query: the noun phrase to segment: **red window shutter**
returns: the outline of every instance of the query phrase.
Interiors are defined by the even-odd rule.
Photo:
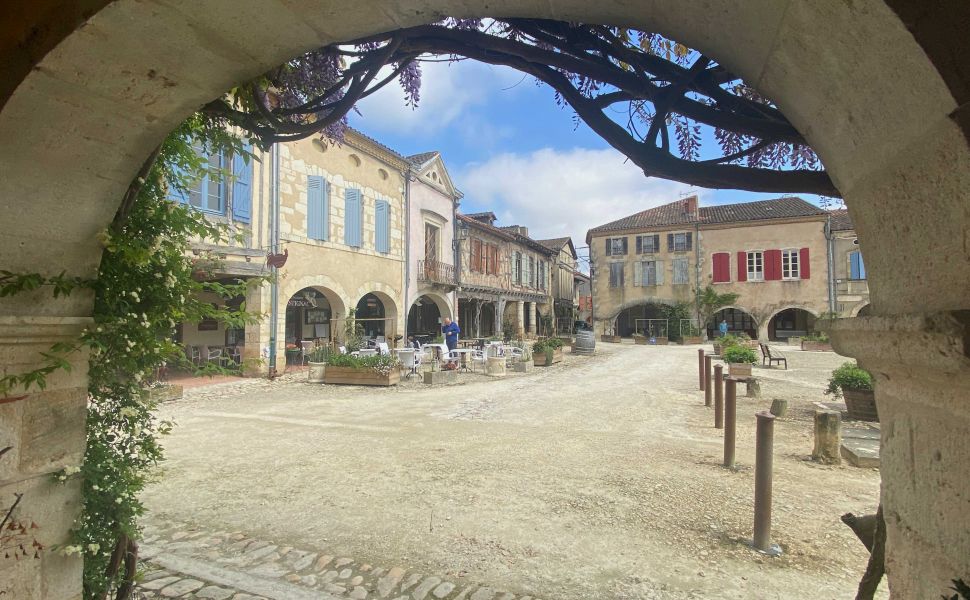
[[[801,279],[810,279],[810,269],[809,248],[801,248],[799,251],[799,271]]]
[[[715,283],[730,282],[730,257],[729,253],[715,253],[712,258],[713,260],[713,280]]]
[[[782,262],[781,251],[776,249],[771,250],[766,250],[764,253],[764,258],[765,262],[764,266],[765,274],[765,280],[780,280],[782,277]]]
[[[745,282],[747,279],[747,251],[739,251],[737,254],[737,268],[738,272],[737,279],[740,282]]]

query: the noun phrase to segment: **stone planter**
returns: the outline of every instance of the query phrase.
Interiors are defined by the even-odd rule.
[[[505,357],[498,356],[500,357],[487,357],[485,365],[485,375],[491,377],[505,377],[506,373],[506,361]]]
[[[844,388],[842,390],[847,409],[848,419],[868,421],[879,421],[874,394],[873,390],[863,390]]]
[[[398,384],[400,380],[400,370],[394,367],[387,375],[383,375],[369,368],[359,369],[351,367],[344,367],[330,366],[325,369],[324,378],[324,383],[331,384],[361,385],[374,386],[389,386]]]
[[[622,339],[621,336],[613,335],[607,335],[603,334],[605,335],[601,335],[601,341],[611,343],[621,343]]]
[[[512,364],[512,368],[513,372],[520,373],[524,373],[531,372],[536,364],[532,361],[517,361]]]
[[[833,348],[829,342],[824,342],[803,340],[801,343],[801,349],[804,351],[825,351],[832,352]]]
[[[161,386],[146,388],[145,390],[148,395],[148,400],[155,402],[163,402],[181,399],[183,395],[183,386],[175,384],[165,384]]]
[[[457,370],[442,370],[440,371],[426,371],[423,375],[423,380],[425,384],[430,385],[456,383],[458,380]]]
[[[729,375],[736,377],[750,377],[752,374],[752,365],[749,363],[729,363]]]
[[[694,345],[701,344],[704,342],[700,336],[685,336],[682,341],[682,345]]]
[[[308,382],[313,383],[324,383],[326,366],[326,363],[318,362],[308,362]]]
[[[536,366],[548,366],[563,361],[563,353],[561,347],[560,349],[556,349],[551,352],[551,356],[546,352],[533,353],[533,361]]]
[[[799,346],[799,348],[802,344],[802,337],[798,336],[794,336],[787,338],[787,344],[790,345],[795,346]]]

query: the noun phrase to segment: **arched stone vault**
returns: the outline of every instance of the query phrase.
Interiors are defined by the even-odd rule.
[[[451,0],[282,3],[262,0],[236,0],[231,19],[217,5],[89,0],[55,12],[45,3],[29,3],[13,17],[2,20],[5,62],[0,81],[0,212],[4,229],[0,245],[3,269],[92,276],[101,254],[95,234],[110,221],[124,190],[146,156],[183,117],[225,90],[309,48],[332,41],[434,20],[441,16],[530,16],[621,24],[657,31],[708,54],[772,98],[818,152],[846,200],[866,255],[871,295],[879,316],[840,320],[830,326],[834,343],[875,373],[883,428],[882,499],[887,517],[889,574],[894,594],[904,597],[939,597],[952,578],[970,573],[969,449],[964,439],[970,426],[970,360],[965,344],[970,324],[960,311],[970,309],[966,280],[970,282],[970,150],[968,146],[970,81],[964,30],[966,3],[865,0],[841,3],[728,0],[714,5],[704,0],[648,0],[633,4],[616,0],[496,0],[487,5]],[[49,435],[66,441],[56,448],[34,448],[30,438],[12,440],[20,453],[31,453],[30,465],[0,471],[0,493],[12,485],[40,486],[52,471],[79,462],[83,447],[84,365],[80,356],[71,377],[19,401],[26,408],[58,403],[65,421],[51,421]],[[58,300],[36,293],[0,299],[0,344],[11,349],[29,340],[73,339],[91,311],[90,296],[74,295]],[[48,597],[74,597],[80,560],[58,557],[30,567],[43,570]],[[77,497],[75,488],[62,487],[37,508],[67,516]],[[49,520],[44,532],[46,544],[63,543],[70,519]],[[4,427],[20,432],[22,416],[4,417]],[[30,368],[29,358],[14,368]]]

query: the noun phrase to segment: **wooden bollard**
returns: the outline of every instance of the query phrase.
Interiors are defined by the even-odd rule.
[[[730,468],[735,467],[736,421],[736,380],[732,377],[725,378],[725,407],[724,424],[725,428],[724,439],[724,449],[723,466]]]
[[[705,388],[704,373],[705,351],[702,347],[701,349],[698,349],[698,357],[699,379],[699,388],[702,392]]]
[[[715,410],[714,425],[716,429],[723,429],[724,425],[723,421],[724,407],[724,396],[723,365],[720,363],[714,366],[714,412]]]
[[[770,542],[772,498],[773,440],[773,428],[775,416],[768,412],[759,412],[756,416],[757,420],[756,439],[755,487],[754,510],[753,546],[764,553],[772,550]]]
[[[812,455],[813,460],[826,464],[841,464],[841,416],[839,412],[831,410],[816,410],[814,418],[814,447]]]
[[[712,357],[706,354],[704,362],[704,378],[705,406],[712,406],[712,386],[711,382],[712,372]]]

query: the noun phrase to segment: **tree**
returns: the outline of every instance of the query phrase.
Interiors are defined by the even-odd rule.
[[[346,125],[346,116],[360,100],[396,80],[404,89],[407,102],[415,107],[420,100],[421,62],[470,59],[513,68],[554,89],[558,104],[571,106],[576,116],[649,175],[709,187],[723,187],[765,192],[805,192],[838,197],[839,193],[801,134],[768,99],[762,96],[713,59],[657,34],[608,26],[535,19],[476,20],[448,19],[434,24],[411,27],[316,49],[231,90],[227,95],[203,106],[202,114],[220,125],[240,127],[263,145],[319,135],[338,142]],[[722,155],[714,159],[700,160],[703,127],[712,128]]]
[[[719,293],[710,285],[699,292],[695,302],[700,324],[702,328],[713,316],[720,309],[733,304],[737,301],[739,294],[735,293]]]

